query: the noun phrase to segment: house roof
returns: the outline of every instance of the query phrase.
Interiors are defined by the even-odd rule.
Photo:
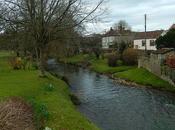
[[[127,35],[133,33],[129,30],[127,30],[119,31],[112,28],[109,28],[111,29],[102,36],[106,37],[115,36]]]
[[[114,36],[118,35],[118,32],[112,28],[110,28],[110,30],[104,34],[105,37]]]
[[[161,48],[163,49],[159,49],[151,53],[156,54],[165,54],[170,52],[175,51],[175,49],[173,48]]]
[[[163,30],[158,30],[154,31],[148,31],[146,34],[146,38],[149,39],[157,39],[163,32]],[[135,40],[141,39],[145,39],[145,32],[136,32],[135,36]]]

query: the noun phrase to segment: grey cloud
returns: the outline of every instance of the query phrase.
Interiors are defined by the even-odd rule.
[[[162,29],[166,29],[170,27],[175,21],[175,0],[126,0],[110,0],[108,4],[106,5],[109,9],[109,14],[106,19],[107,19],[108,22],[104,23],[100,23],[96,25],[99,28],[95,30],[98,30],[99,32],[109,28],[111,26],[118,21],[122,19],[123,20],[125,20],[132,26],[133,30],[138,31],[143,31],[144,29],[144,14],[147,13],[148,17],[148,30]],[[88,26],[91,31],[92,26],[90,24],[89,26]]]

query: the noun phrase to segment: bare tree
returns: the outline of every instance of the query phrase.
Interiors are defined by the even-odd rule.
[[[118,23],[114,24],[115,31],[116,30],[117,30],[121,33],[124,31],[131,31],[131,28],[128,23],[124,20],[120,20]]]
[[[60,38],[59,32],[63,32],[67,31],[71,28],[75,29],[84,23],[93,20],[98,15],[102,13],[99,7],[100,7],[104,0],[100,0],[92,9],[92,5],[88,7],[88,4],[81,0],[4,0],[3,5],[5,8],[3,12],[4,12],[1,18],[4,22],[6,26],[14,27],[18,26],[22,31],[27,32],[34,38],[35,42],[35,48],[40,51],[40,69],[42,73],[40,74],[44,75],[44,70],[45,72],[44,65],[43,67],[45,61],[44,54],[45,47],[47,46],[49,42],[58,38]],[[95,15],[94,14],[95,12],[99,14]]]

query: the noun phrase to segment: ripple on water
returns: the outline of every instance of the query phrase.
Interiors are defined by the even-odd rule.
[[[82,102],[83,103],[79,106],[79,110],[91,120],[104,130],[175,130],[175,96],[169,93],[146,89],[142,88],[138,88],[130,87],[114,83],[112,80],[105,76],[101,75],[85,70],[71,66],[59,64],[54,71],[67,77],[69,80],[72,87],[72,91],[79,97]]]

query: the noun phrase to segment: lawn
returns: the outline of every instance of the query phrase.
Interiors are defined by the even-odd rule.
[[[10,69],[9,64],[8,66],[7,57],[11,55],[9,54],[4,52],[0,52],[0,100],[2,101],[10,97],[20,97],[24,99],[29,102],[34,102],[35,104],[39,104],[46,107],[48,112],[49,117],[45,125],[53,129],[54,130],[87,130],[98,130],[98,128],[78,112],[76,108],[71,101],[69,95],[69,88],[64,82],[49,75],[48,78],[39,78],[38,75],[38,71],[18,70],[15,71]],[[48,91],[47,88],[51,83],[53,87],[52,91]],[[39,113],[36,113],[36,117],[37,115]]]
[[[60,60],[64,62],[67,63],[72,64],[76,64],[80,63],[84,61],[86,57],[86,55],[80,54],[81,55],[76,55],[72,57],[64,58]]]
[[[155,75],[146,70],[141,68],[140,69],[138,68],[134,68],[136,69],[131,69],[127,71],[121,72],[114,74],[114,76],[120,78],[135,82],[139,84],[145,85],[147,86],[151,86],[153,88],[157,88],[162,90],[175,91],[175,87],[174,87],[168,83],[168,82],[161,79]]]
[[[106,58],[105,60],[95,60],[90,63],[92,63],[91,68],[93,70],[99,73],[110,73],[111,74],[124,71],[134,68],[133,66],[121,66],[113,67],[109,67],[107,63],[107,62]]]
[[[109,67],[107,63],[107,59],[100,59],[98,60],[94,57],[96,56],[91,55],[90,57],[90,55],[86,55],[80,54],[81,55],[76,55],[72,57],[66,58],[61,59],[61,61],[66,62],[64,63],[74,64],[78,64],[84,62],[82,61],[86,61],[87,63],[87,61],[91,63],[90,68],[91,69],[94,71],[98,72],[99,73],[108,73],[113,74],[113,73],[125,71],[136,67],[130,66],[121,66],[113,67]]]

